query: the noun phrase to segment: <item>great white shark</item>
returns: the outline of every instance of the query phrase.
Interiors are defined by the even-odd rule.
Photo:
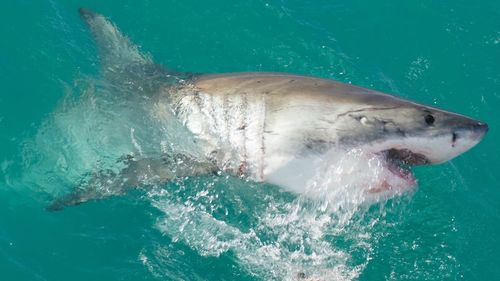
[[[178,177],[221,172],[248,178],[257,182],[266,182],[294,189],[310,180],[313,170],[317,169],[322,161],[316,161],[339,151],[358,149],[365,155],[375,155],[381,159],[384,169],[407,187],[416,183],[410,171],[410,166],[436,164],[448,161],[472,148],[479,143],[488,130],[487,124],[462,115],[410,101],[377,91],[326,79],[282,73],[263,73],[192,74],[173,71],[153,63],[150,57],[144,54],[105,17],[82,7],[79,14],[89,27],[97,45],[104,79],[165,103],[172,112],[171,118],[177,118],[193,134],[202,152],[201,158],[188,155],[166,155],[153,159],[141,159],[132,155],[124,155],[125,168],[119,173],[99,173],[88,183],[66,197],[57,200],[48,208],[53,210],[109,195],[98,191],[94,186],[113,185],[111,194],[119,194],[127,187],[142,185],[140,178],[147,174],[158,182],[165,182]],[[383,180],[370,191],[378,192],[398,188],[390,182]]]

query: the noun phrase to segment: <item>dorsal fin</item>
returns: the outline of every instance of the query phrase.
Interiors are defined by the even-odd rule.
[[[82,18],[88,25],[96,41],[101,61],[103,67],[121,68],[130,65],[143,65],[152,64],[151,58],[147,55],[141,53],[136,45],[132,44],[128,38],[120,32],[117,27],[103,16],[85,8],[80,8],[79,12]]]
[[[109,81],[113,83],[118,83],[135,89],[148,90],[154,90],[158,85],[168,83],[174,83],[179,80],[188,77],[189,75],[169,70],[159,64],[154,64],[149,54],[141,53],[138,47],[131,42],[116,26],[102,15],[94,12],[86,8],[80,8],[79,12],[82,18],[87,24],[96,42],[101,62],[102,72],[103,76]]]

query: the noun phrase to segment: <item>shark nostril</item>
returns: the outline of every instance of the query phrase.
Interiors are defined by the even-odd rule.
[[[452,135],[452,143],[454,144],[458,138],[458,134],[455,132],[453,132]]]

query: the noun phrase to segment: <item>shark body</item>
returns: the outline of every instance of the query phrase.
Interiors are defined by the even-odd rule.
[[[338,151],[361,149],[364,155],[376,155],[381,159],[385,169],[408,186],[414,185],[415,181],[408,168],[414,165],[425,165],[443,163],[463,153],[478,144],[488,130],[487,124],[459,114],[420,104],[377,91],[326,79],[282,73],[264,73],[192,74],[176,72],[154,64],[149,56],[143,54],[107,18],[82,7],[80,14],[89,27],[97,43],[102,66],[102,76],[116,85],[125,85],[132,92],[158,99],[173,111],[171,118],[176,118],[193,134],[202,152],[200,158],[193,160],[186,156],[180,173],[175,173],[170,161],[127,158],[127,168],[122,171],[128,180],[116,184],[116,190],[123,190],[124,185],[141,185],[138,175],[147,167],[155,174],[158,181],[163,182],[178,177],[221,171],[237,176],[244,176],[259,182],[268,182],[285,187],[303,185],[310,179],[312,171],[318,169],[322,163],[316,160]],[[91,189],[56,201],[50,208],[57,209],[103,196]],[[387,180],[372,188],[373,192],[395,189]]]

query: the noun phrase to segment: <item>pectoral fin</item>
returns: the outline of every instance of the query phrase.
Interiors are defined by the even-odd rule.
[[[218,170],[216,166],[210,161],[200,161],[186,155],[178,154],[173,156],[163,156],[156,158],[149,158],[137,159],[132,156],[125,156],[119,161],[126,166],[118,173],[111,170],[102,170],[92,175],[89,180],[84,181],[69,194],[57,199],[47,207],[47,210],[52,211],[60,210],[66,207],[80,204],[90,200],[94,200],[123,194],[132,188],[145,188],[190,176],[195,176],[207,174],[216,174]]]

